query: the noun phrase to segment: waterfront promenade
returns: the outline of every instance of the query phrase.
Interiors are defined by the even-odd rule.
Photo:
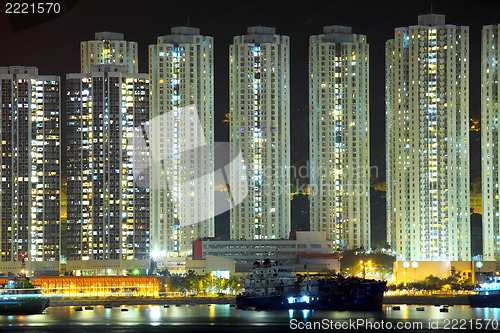
[[[100,305],[118,307],[122,305],[167,305],[171,306],[180,305],[219,304],[235,304],[235,296],[231,297],[158,297],[154,298],[138,297],[86,298],[51,297],[50,307],[67,306],[95,306]],[[444,294],[440,295],[418,295],[384,296],[384,304],[390,304],[425,305],[469,305],[467,295],[461,295]]]
[[[396,304],[419,305],[469,305],[468,295],[451,295],[444,294],[442,295],[412,295],[390,296],[384,296],[384,304]]]
[[[95,306],[100,305],[118,307],[122,305],[168,305],[170,306],[181,305],[218,304],[235,304],[235,297],[181,297],[177,298],[171,297],[158,297],[154,298],[140,297],[113,297],[87,298],[50,297],[51,300],[50,307],[61,306]]]

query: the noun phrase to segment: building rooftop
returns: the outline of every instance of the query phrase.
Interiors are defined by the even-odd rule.
[[[418,18],[418,25],[431,26],[440,26],[445,25],[445,15],[437,14],[426,14],[424,15],[419,15]]]
[[[200,30],[199,28],[191,27],[179,26],[181,27],[175,27],[171,28],[171,35],[200,35]]]
[[[272,27],[257,26],[247,27],[247,34],[252,35],[275,35],[276,33],[275,31],[276,29]]]
[[[352,33],[352,28],[347,26],[332,25],[330,26],[325,26],[323,30],[323,40],[330,42],[340,43],[345,42],[354,42],[354,36]]]
[[[276,29],[272,27],[257,26],[247,27],[247,34],[243,36],[243,41],[246,43],[258,43],[256,44],[265,43],[273,43],[275,40],[274,36],[276,35]]]
[[[338,33],[345,34],[351,34],[352,32],[352,28],[347,26],[333,25],[329,26],[325,26],[323,30],[324,30],[324,34]]]
[[[181,27],[172,27],[170,35],[159,36],[157,39],[157,44],[173,44],[175,45],[191,43],[195,43],[195,37],[201,36],[199,28],[191,27],[179,26]]]
[[[38,75],[38,68],[36,67],[13,66],[12,66],[8,67],[0,67],[0,74],[25,74],[34,75],[34,76]]]
[[[96,33],[95,34],[95,40],[124,40],[124,34],[120,33],[112,32],[98,32]]]

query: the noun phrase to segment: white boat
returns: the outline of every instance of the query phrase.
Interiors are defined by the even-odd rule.
[[[28,277],[14,277],[8,281],[0,291],[0,315],[25,314],[37,314],[41,313],[49,306],[50,300],[41,293],[39,289],[35,289]]]

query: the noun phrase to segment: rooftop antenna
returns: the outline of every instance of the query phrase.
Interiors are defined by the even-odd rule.
[[[433,14],[433,2],[431,2],[430,6],[431,4],[431,14]]]
[[[187,26],[190,27],[190,21],[188,16],[187,21]]]

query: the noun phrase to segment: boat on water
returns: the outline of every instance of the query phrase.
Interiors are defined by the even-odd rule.
[[[41,293],[40,290],[35,288],[32,284],[29,278],[21,276],[22,277],[14,277],[8,280],[2,289],[0,289],[0,315],[9,315],[20,314],[24,315],[31,314],[37,314],[41,313],[49,306],[50,300]]]
[[[476,290],[477,294],[469,295],[469,303],[471,307],[500,307],[500,276],[490,276],[487,281],[483,282]]]
[[[287,297],[286,308],[300,309],[339,310],[368,311],[378,311],[382,310],[383,300],[383,296],[386,290],[386,282],[360,278],[358,277],[346,277],[338,275],[333,277],[325,277],[315,280],[299,283],[301,293]]]
[[[243,309],[276,309],[282,306],[284,295],[289,294],[293,289],[295,279],[292,275],[293,266],[289,266],[276,264],[272,265],[270,261],[266,259],[262,265],[258,262],[254,263],[252,273],[246,278],[245,285],[245,294],[237,296],[236,301],[236,307]]]
[[[237,296],[236,307],[243,309],[255,309],[259,310],[270,309],[304,309],[335,310],[362,310],[377,311],[382,309],[383,297],[386,287],[386,281],[378,281],[355,277],[345,277],[341,275],[324,275],[318,274],[311,276],[307,275],[307,281],[303,281],[304,277],[300,276],[292,276],[293,267],[271,262],[267,259],[262,266],[259,262],[254,263],[254,269],[246,281],[244,295]]]

